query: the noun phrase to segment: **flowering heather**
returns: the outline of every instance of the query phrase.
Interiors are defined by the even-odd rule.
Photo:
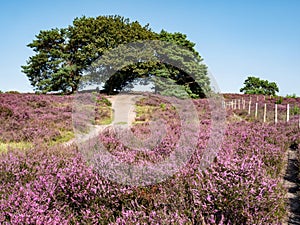
[[[200,127],[198,138],[197,149],[186,166],[163,182],[141,187],[135,186],[128,186],[113,182],[99,175],[95,166],[86,163],[85,159],[75,146],[66,147],[56,146],[49,147],[37,146],[29,150],[12,150],[7,153],[1,153],[0,162],[0,224],[7,224],[181,224],[280,224],[285,213],[285,191],[281,182],[283,164],[282,160],[286,149],[291,143],[299,141],[299,130],[295,127],[289,127],[282,123],[277,126],[256,122],[252,123],[245,121],[229,123],[223,139],[223,143],[214,162],[204,172],[199,166],[208,141],[210,136],[210,113],[206,100],[194,100],[195,105],[199,113]],[[120,160],[123,153],[126,157],[122,159],[135,163],[141,163],[147,161],[161,160],[161,154],[143,155],[136,156],[132,150],[122,147],[114,135],[103,134],[100,138],[110,147],[110,151]],[[175,120],[170,123],[169,132],[164,144],[168,146],[173,146],[172,137],[177,140],[177,130],[181,127]],[[164,106],[158,105],[157,113],[167,120],[171,119],[172,111],[168,104]],[[147,133],[147,124],[140,124],[132,129],[138,134]],[[153,101],[153,106],[157,107],[157,102]],[[166,151],[165,156],[170,153]]]
[[[72,131],[71,120],[72,107],[71,104],[72,96],[35,95],[33,94],[0,94],[0,142],[9,142],[32,141],[36,140],[51,141],[59,139],[64,133]]]

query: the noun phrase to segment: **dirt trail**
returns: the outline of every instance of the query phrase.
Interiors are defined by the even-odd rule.
[[[142,97],[141,95],[137,95],[119,94],[121,95],[117,95],[109,96],[107,97],[110,102],[111,100],[112,105],[113,115],[113,120],[111,124],[105,125],[97,125],[93,126],[93,129],[87,134],[81,137],[80,136],[80,140],[76,140],[76,138],[73,139],[65,143],[64,142],[64,146],[69,146],[78,141],[81,142],[87,141],[89,139],[94,137],[106,128],[110,126],[122,126],[126,128],[126,127],[131,126],[135,118],[135,103],[138,99]]]
[[[300,225],[300,199],[298,194],[300,190],[299,187],[299,178],[298,180],[299,165],[297,161],[297,150],[291,148],[290,147],[286,153],[285,160],[287,163],[285,171],[284,180],[284,186],[287,188],[288,192],[286,197],[288,205],[287,204],[287,208],[288,214],[286,220],[283,224],[284,225],[292,224],[295,225]]]
[[[135,106],[134,108],[135,103],[140,97],[136,95],[131,95],[121,94],[123,95],[118,95],[111,97],[107,98],[112,102],[112,106],[114,113],[114,115],[112,124],[115,125],[126,125],[131,126],[131,125],[135,118],[135,110],[134,112]]]

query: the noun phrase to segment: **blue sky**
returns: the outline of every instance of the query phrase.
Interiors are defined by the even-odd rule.
[[[250,75],[276,82],[280,89],[280,95],[293,94],[300,96],[300,0],[294,0],[192,0],[188,1],[154,0],[149,1],[121,0],[58,0],[46,1],[36,0],[21,1],[12,0],[1,2],[0,25],[1,29],[0,42],[0,90],[4,91],[13,90],[29,93],[32,89],[26,76],[21,71],[21,65],[25,65],[27,59],[34,53],[26,45],[32,41],[40,30],[65,27],[71,24],[74,18],[84,16],[113,15],[117,14],[139,22],[143,25],[149,23],[151,28],[158,33],[162,28],[170,32],[181,32],[187,34],[188,39],[196,43],[196,48],[205,61],[223,93],[238,93],[245,79]]]

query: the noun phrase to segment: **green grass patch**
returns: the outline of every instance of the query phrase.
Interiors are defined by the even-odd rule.
[[[135,107],[136,117],[146,116],[152,114],[153,111],[159,107],[145,105],[145,106],[136,105]]]
[[[95,125],[107,125],[112,123],[113,119],[113,111],[111,107],[109,106],[99,106],[97,109],[95,119]]]
[[[135,110],[136,114],[135,119],[133,123],[134,124],[141,123],[145,123],[143,122],[149,121],[151,112],[152,111],[150,107],[151,106],[136,106]]]
[[[127,124],[127,122],[118,122],[117,125],[123,125]]]
[[[96,120],[96,123],[95,121],[96,125],[107,125],[112,123],[112,118],[104,118],[100,120]]]
[[[71,131],[65,131],[61,133],[61,137],[58,139],[57,138],[57,142],[61,143],[69,141],[75,137],[74,133]]]
[[[164,112],[166,109],[166,104],[165,103],[161,103],[160,106],[160,107]]]
[[[291,115],[299,115],[300,113],[300,107],[299,107],[296,105],[292,108],[291,108],[290,112],[291,110]]]
[[[0,142],[0,153],[5,152],[5,153],[10,149],[28,149],[34,146],[33,145],[33,144],[29,142],[12,142],[6,143]]]
[[[61,131],[61,132],[60,136],[49,142],[49,146],[52,146],[56,144],[64,143],[69,141],[75,137],[74,133],[71,131]]]
[[[145,123],[145,121],[135,121],[131,123],[134,125],[136,125]]]

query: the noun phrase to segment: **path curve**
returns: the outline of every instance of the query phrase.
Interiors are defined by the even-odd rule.
[[[113,117],[112,123],[111,123],[107,125],[97,125],[93,126],[91,130],[88,134],[84,135],[79,138],[78,137],[71,140],[63,144],[65,146],[69,146],[77,142],[78,143],[86,141],[96,136],[104,130],[105,128],[115,126],[121,126],[125,128],[127,128],[131,126],[135,119],[136,114],[135,111],[135,104],[139,99],[143,97],[143,95],[121,94],[117,95],[107,96],[105,97],[112,103]]]
[[[134,121],[135,117],[135,103],[138,99],[142,97],[141,95],[135,95],[121,94],[116,96],[108,97],[108,99],[112,102],[113,116],[113,120],[112,125],[124,125],[131,126]]]

